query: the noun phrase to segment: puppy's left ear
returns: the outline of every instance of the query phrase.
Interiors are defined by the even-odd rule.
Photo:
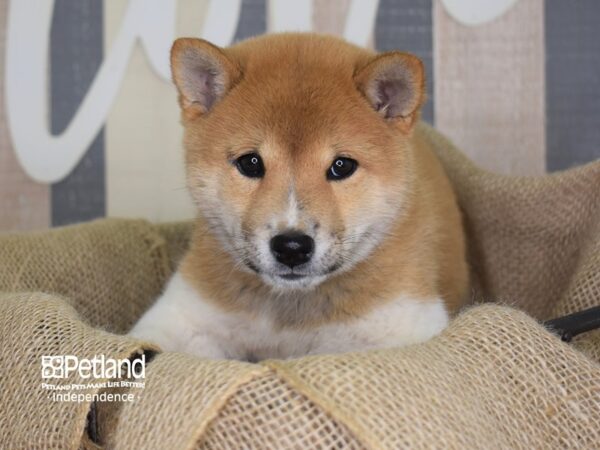
[[[385,119],[396,123],[407,133],[418,119],[419,108],[423,104],[425,97],[425,76],[423,64],[415,55],[394,51],[378,55],[357,72],[354,78],[358,88],[367,99],[375,110]]]
[[[193,38],[181,38],[176,40],[172,47],[171,54],[171,67],[174,82],[179,92],[179,99],[183,117],[190,119],[208,113],[221,101],[232,87],[241,77],[241,68],[227,55],[225,50],[218,47],[205,40]]]

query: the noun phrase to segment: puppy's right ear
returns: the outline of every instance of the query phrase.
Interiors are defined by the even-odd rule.
[[[241,76],[241,70],[220,48],[204,40],[193,38],[180,38],[175,41],[171,50],[171,68],[174,81],[179,93],[179,101],[185,118],[190,119],[209,112],[226,94]]]

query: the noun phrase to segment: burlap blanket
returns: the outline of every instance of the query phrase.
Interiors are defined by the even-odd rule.
[[[88,358],[98,354],[116,358],[133,357],[153,347],[122,335],[159,294],[186,245],[191,226],[185,224],[154,226],[142,221],[108,220],[37,233],[0,236],[0,319],[0,449],[60,448],[66,449],[107,447],[120,449],[323,448],[599,448],[600,437],[600,334],[592,331],[568,346],[536,322],[600,304],[600,162],[540,178],[515,178],[496,175],[477,169],[436,132],[427,130],[458,192],[469,236],[469,256],[473,274],[473,306],[461,313],[441,335],[426,343],[399,349],[248,364],[234,361],[209,361],[182,354],[160,352],[146,367],[145,385],[134,402],[104,403],[53,401],[41,386],[41,356],[65,354]],[[73,376],[62,384],[82,381]]]

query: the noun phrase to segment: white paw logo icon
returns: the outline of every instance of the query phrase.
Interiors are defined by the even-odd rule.
[[[42,378],[46,379],[49,378],[64,378],[64,356],[42,356]]]

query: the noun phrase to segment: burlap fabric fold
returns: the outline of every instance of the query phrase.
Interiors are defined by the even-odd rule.
[[[420,128],[435,147],[457,191],[468,234],[473,303],[499,302],[509,306],[479,305],[462,312],[441,335],[424,344],[399,349],[247,364],[233,361],[208,361],[182,354],[160,353],[146,368],[146,384],[134,401],[110,406],[51,402],[40,388],[40,356],[46,354],[130,356],[152,347],[115,333],[125,333],[159,293],[188,244],[190,224],[152,226],[146,222],[109,220],[44,232],[0,236],[0,291],[6,291],[0,297],[0,448],[115,448],[119,449],[270,448],[597,448],[600,436],[600,341],[598,333],[588,333],[568,346],[536,322],[600,304],[600,161],[555,175],[534,178],[498,176],[478,169],[436,132],[424,126]],[[90,441],[90,409],[96,411],[96,444]]]
[[[83,358],[91,358],[101,354],[111,358],[122,359],[136,356],[154,347],[130,338],[109,333],[86,325],[71,306],[61,298],[41,293],[0,293],[0,449],[75,449],[80,446],[85,434],[91,401],[73,402],[54,401],[52,397],[53,391],[41,388],[42,382],[51,382],[42,378],[41,356],[72,355]],[[76,374],[66,379],[50,380],[56,385],[87,382]],[[76,393],[96,393],[99,389],[87,389]],[[93,381],[101,383],[109,379],[99,378]]]
[[[169,249],[176,246],[178,240],[172,236],[173,244],[167,245],[165,237],[146,221],[106,219],[79,226],[72,226],[34,233],[0,235],[0,292],[39,291],[59,295],[72,305],[90,325],[119,333],[125,333],[157,297],[172,271]],[[171,237],[172,230],[185,237],[185,232],[179,232],[182,226],[174,225],[167,228],[166,235]]]
[[[540,177],[520,177],[495,174],[479,168],[439,133],[423,123],[421,128],[442,162],[458,196],[468,236],[469,263],[471,268],[473,302],[500,302],[518,307],[541,321],[600,305],[600,160],[570,170]],[[576,338],[575,345],[596,360],[600,362],[600,332],[596,331]]]

